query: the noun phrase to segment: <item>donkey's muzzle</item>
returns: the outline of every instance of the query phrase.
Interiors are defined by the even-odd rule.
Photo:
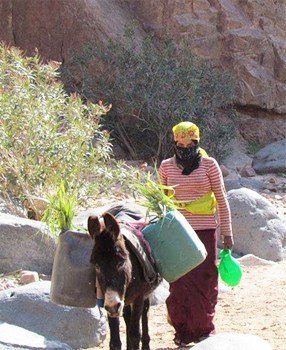
[[[123,308],[123,302],[118,302],[117,305],[110,306],[106,305],[104,307],[110,317],[117,317],[121,316]]]
[[[118,293],[114,291],[108,290],[105,294],[105,298],[104,307],[110,317],[117,317],[121,316],[123,309],[124,305],[124,301],[119,297]]]

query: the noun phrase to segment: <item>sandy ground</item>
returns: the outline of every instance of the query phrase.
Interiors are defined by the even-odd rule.
[[[286,349],[286,261],[279,262],[275,263],[266,261],[262,264],[254,259],[252,262],[242,261],[243,275],[241,282],[238,286],[231,288],[227,287],[221,289],[217,306],[215,322],[218,333],[232,333],[251,334],[259,336],[270,343],[274,350],[282,350]],[[165,305],[151,306],[149,317],[149,324],[152,350],[171,350],[178,349],[173,342],[174,335],[173,328],[167,323],[166,316],[166,309]],[[285,193],[260,193],[265,197],[274,205],[277,207],[282,214],[286,215],[286,198]],[[125,349],[125,330],[124,321],[122,318],[121,323],[121,338],[123,345],[122,349]],[[109,349],[109,336],[100,347],[102,349]],[[92,348],[95,350],[99,348]]]
[[[243,272],[243,276],[240,284],[233,288],[221,288],[218,303],[216,310],[216,317],[215,322],[218,333],[237,333],[257,335],[266,340],[273,346],[273,350],[282,350],[286,349],[286,261],[276,263],[272,262],[266,262],[262,265],[253,261],[251,264],[242,262]],[[171,350],[178,349],[173,342],[173,328],[167,323],[166,316],[166,308],[164,303],[163,305],[152,306],[149,315],[149,324],[152,350]],[[285,193],[272,193],[268,194],[262,194],[267,198],[286,216],[286,198]],[[123,350],[125,349],[125,331],[124,322],[122,318],[121,323],[121,332],[122,336]],[[109,349],[109,336],[100,347],[93,348],[88,350]],[[122,196],[119,200],[128,202],[128,196]],[[0,288],[4,283],[6,279],[0,276]],[[102,205],[107,204],[104,201]]]
[[[236,333],[257,335],[266,340],[273,346],[273,350],[281,350],[286,349],[286,261],[276,263],[269,262],[264,265],[258,265],[246,266],[242,261],[243,275],[241,282],[238,286],[231,288],[221,288],[216,313],[215,323],[217,328],[217,333]],[[166,306],[163,304],[150,307],[149,322],[152,350],[169,350],[178,349],[173,342],[173,328],[166,322]],[[125,347],[125,331],[124,322],[122,318],[121,327],[122,341]],[[108,349],[109,338],[107,338],[100,348],[104,349]]]
[[[286,261],[276,262],[277,263],[265,261],[259,262],[255,259],[250,260],[242,258],[241,262],[243,271],[242,279],[239,285],[231,288],[226,286],[220,281],[220,290],[216,313],[215,323],[217,329],[217,333],[236,333],[257,335],[266,340],[273,346],[273,350],[282,350],[286,349]],[[167,323],[166,316],[166,308],[164,303],[160,305],[151,306],[149,316],[149,324],[152,350],[171,350],[178,349],[173,342],[173,328]],[[121,319],[121,337],[123,345],[122,349],[125,350],[125,327],[123,319]],[[91,348],[88,350],[109,349],[109,335],[100,347]],[[4,277],[0,278],[0,286],[6,287],[3,284],[8,281],[17,283],[17,279]]]

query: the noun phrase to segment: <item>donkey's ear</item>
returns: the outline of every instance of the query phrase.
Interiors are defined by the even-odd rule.
[[[90,235],[93,239],[100,234],[100,224],[99,220],[97,216],[89,216],[88,221],[88,231]]]
[[[107,231],[113,234],[115,237],[116,239],[118,236],[120,231],[120,227],[118,223],[113,215],[107,212],[103,214],[104,223]]]

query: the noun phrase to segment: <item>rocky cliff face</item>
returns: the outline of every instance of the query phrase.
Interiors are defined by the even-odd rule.
[[[232,70],[238,79],[239,89],[236,105],[242,117],[240,132],[248,141],[264,145],[286,137],[286,2],[281,0],[154,0],[11,0],[1,0],[0,5],[0,39],[22,48],[29,54],[37,47],[42,57],[63,62],[67,60],[70,48],[79,47],[89,40],[95,42],[109,37],[121,39],[124,31],[124,25],[134,23],[138,40],[148,31],[153,30],[160,36],[166,28],[179,41],[183,38],[188,40],[197,54],[212,61],[219,66]]]

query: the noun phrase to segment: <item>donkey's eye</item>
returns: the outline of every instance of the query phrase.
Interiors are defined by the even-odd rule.
[[[116,246],[115,247],[115,251],[116,253],[120,253],[121,251],[120,247]]]

